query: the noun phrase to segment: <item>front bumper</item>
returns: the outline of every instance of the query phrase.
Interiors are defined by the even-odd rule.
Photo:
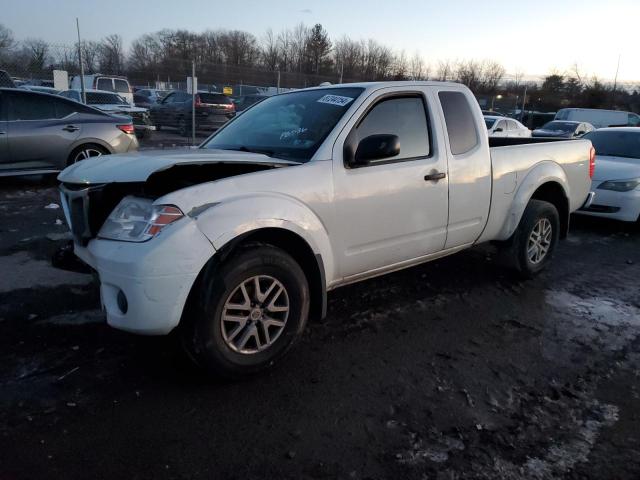
[[[595,189],[602,181],[597,181],[591,186],[596,193],[595,197],[590,205],[586,205],[576,211],[577,214],[588,215],[613,219],[621,221],[634,222],[638,220],[640,216],[640,187],[628,192],[618,192],[609,190]]]
[[[215,253],[214,248],[192,219],[184,218],[167,227],[156,237],[146,242],[139,243],[92,239],[86,248],[75,243],[75,251],[78,256],[97,270],[100,280],[100,292],[102,305],[107,317],[107,323],[114,328],[145,335],[166,335],[179,324],[189,293],[201,269]],[[123,312],[123,302],[117,298],[123,294],[127,305]]]

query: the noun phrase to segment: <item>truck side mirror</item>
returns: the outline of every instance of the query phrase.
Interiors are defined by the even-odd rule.
[[[348,164],[355,167],[367,165],[371,161],[394,157],[400,153],[400,141],[398,135],[382,134],[368,136],[359,142],[352,159]]]

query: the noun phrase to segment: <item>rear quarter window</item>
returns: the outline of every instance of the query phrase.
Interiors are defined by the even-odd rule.
[[[460,155],[468,152],[477,146],[479,142],[479,137],[477,132],[473,113],[466,97],[462,92],[442,91],[438,94],[444,115],[451,151],[453,155]]]

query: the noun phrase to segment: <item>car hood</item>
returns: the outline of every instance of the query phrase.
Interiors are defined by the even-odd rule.
[[[640,178],[640,159],[610,156],[604,156],[596,155],[595,169],[593,179],[595,181],[618,180],[623,180],[635,178]]]
[[[151,150],[95,157],[79,162],[68,167],[59,174],[58,180],[65,183],[80,184],[101,184],[117,182],[144,182],[154,173],[170,168],[176,165],[196,165],[222,163],[257,164],[276,166],[298,165],[300,163],[274,158],[261,154],[223,150],[191,149],[193,150]]]

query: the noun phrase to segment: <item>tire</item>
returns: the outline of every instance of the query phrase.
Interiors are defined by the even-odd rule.
[[[512,259],[521,277],[528,279],[533,277],[545,268],[551,259],[559,239],[560,227],[559,215],[555,206],[548,202],[532,199],[528,204],[517,228],[512,238],[510,253]]]
[[[252,375],[270,367],[280,360],[300,337],[306,324],[310,306],[310,297],[308,281],[303,271],[294,259],[281,249],[269,245],[253,244],[241,249],[238,254],[221,264],[213,261],[207,266],[193,296],[194,304],[185,320],[182,342],[189,357],[208,372],[223,379],[238,379]],[[263,298],[256,294],[256,278],[258,278],[260,293],[267,296]]]
[[[85,159],[91,157],[95,156],[108,155],[110,152],[102,146],[95,144],[85,144],[77,147],[73,150],[69,156],[67,161],[67,165],[71,165],[77,162]]]
[[[190,136],[190,130],[186,122],[185,118],[180,118],[178,121],[178,131],[179,135],[186,137]]]

